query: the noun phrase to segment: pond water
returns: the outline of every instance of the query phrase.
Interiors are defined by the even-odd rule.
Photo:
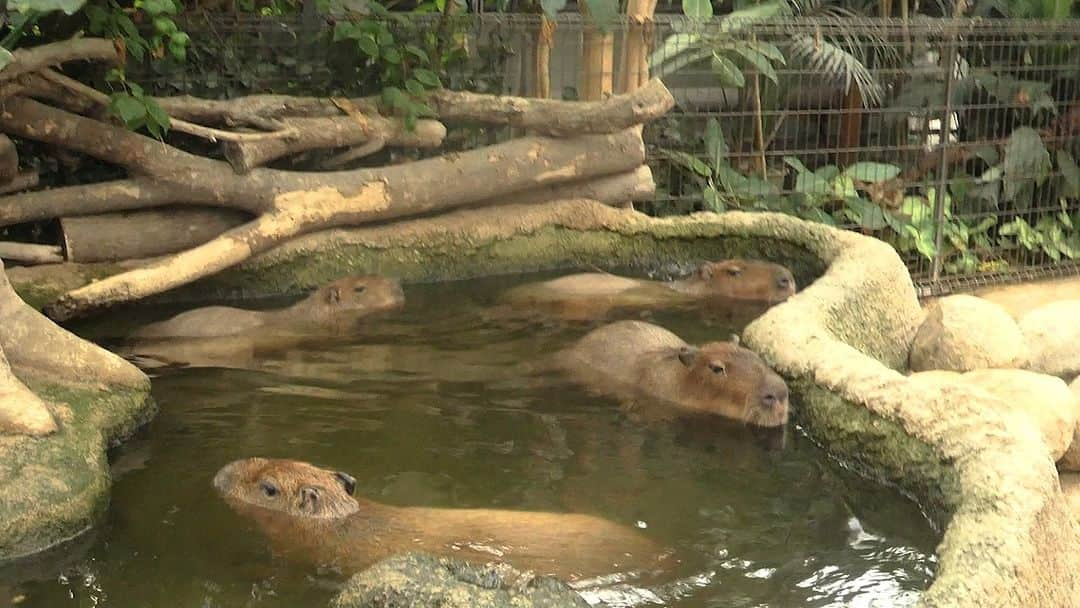
[[[349,472],[357,478],[357,494],[395,505],[520,509],[591,513],[634,527],[679,552],[684,562],[668,583],[652,589],[667,605],[683,607],[900,606],[910,604],[932,579],[937,537],[913,503],[838,469],[793,426],[784,435],[756,433],[740,425],[705,420],[649,421],[558,378],[522,375],[521,362],[543,356],[586,332],[590,325],[493,321],[483,311],[508,281],[485,280],[406,288],[408,307],[348,337],[266,353],[245,362],[248,369],[194,368],[161,371],[154,379],[153,393],[162,410],[150,425],[112,454],[115,481],[110,512],[95,533],[54,560],[7,575],[0,592],[24,607],[171,608],[325,606],[343,580],[341,573],[298,566],[275,555],[250,523],[231,512],[212,490],[211,477],[227,461],[257,455],[298,458]],[[653,317],[691,342],[727,338],[737,326],[689,313]],[[115,320],[79,331],[102,333],[123,326]]]

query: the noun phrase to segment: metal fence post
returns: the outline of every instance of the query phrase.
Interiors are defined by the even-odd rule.
[[[948,155],[950,142],[949,138],[952,122],[952,98],[958,51],[955,31],[947,31],[946,40],[946,48],[944,108],[939,130],[939,161],[934,209],[934,234],[935,250],[931,268],[931,281],[934,285],[939,281],[943,263],[942,249],[944,240],[945,208],[945,198],[947,194],[949,166]],[[946,24],[947,30],[951,30],[954,24]]]

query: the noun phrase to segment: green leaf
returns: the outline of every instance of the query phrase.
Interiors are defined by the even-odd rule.
[[[144,102],[126,93],[117,93],[112,96],[110,103],[110,109],[130,128],[139,128],[145,120],[146,114],[146,106]]]
[[[879,183],[893,179],[900,174],[901,169],[894,165],[884,163],[868,162],[857,162],[847,167],[842,174],[843,175],[862,182]]]
[[[900,208],[900,212],[909,218],[911,224],[918,228],[932,227],[934,221],[933,210],[931,206],[923,198],[915,196],[907,196],[903,198]]]
[[[390,86],[383,89],[382,96],[385,105],[396,110],[403,110],[408,108],[411,104],[407,96],[397,87]]]
[[[712,52],[712,67],[713,71],[718,77],[721,83],[729,86],[740,87],[744,86],[745,80],[741,70],[729,59],[718,53]]]
[[[541,0],[541,7],[546,16],[551,19],[555,18],[558,12],[564,9],[566,4],[566,0]]]
[[[154,16],[159,15],[174,15],[178,13],[177,8],[173,0],[143,0],[142,5],[143,10],[150,15]]]
[[[427,53],[419,47],[415,45],[409,44],[404,45],[404,50],[408,53],[412,55],[426,64],[429,60]]]
[[[371,34],[363,34],[357,41],[358,46],[362,52],[372,58],[378,58],[379,56],[380,50],[376,40]]]
[[[682,7],[684,15],[692,19],[705,20],[712,18],[713,14],[713,9],[711,0],[682,0]]]
[[[930,231],[919,230],[913,226],[906,226],[905,230],[913,239],[917,250],[928,260],[933,260],[937,254],[937,249],[934,240],[933,233]]]
[[[166,36],[174,33],[178,31],[178,28],[176,24],[170,17],[164,16],[161,16],[154,18],[153,23],[155,31]]]
[[[707,124],[705,139],[706,149],[711,161],[711,165],[715,168],[725,164],[729,149],[728,149],[719,121],[715,118],[710,118]]]
[[[741,45],[737,45],[732,49],[740,55],[760,73],[776,84],[778,84],[777,74],[768,57],[751,47],[746,47]]]
[[[401,56],[399,51],[393,47],[384,47],[382,50],[382,58],[387,62],[394,65],[397,65],[401,63]]]
[[[171,122],[168,115],[153,98],[145,98],[143,101],[148,119],[148,124],[153,124],[159,127],[163,131],[167,131],[171,126]]]
[[[786,60],[782,52],[776,45],[766,42],[757,41],[757,42],[752,43],[752,47],[758,52],[764,55],[769,59],[786,66]]]
[[[809,169],[796,157],[792,156],[783,156],[783,162],[794,169],[800,174],[805,173],[810,173]]]
[[[430,88],[436,88],[442,86],[439,78],[433,71],[422,68],[418,68],[413,71],[413,77],[426,86]]]
[[[1049,154],[1038,132],[1030,127],[1020,127],[1013,131],[1006,144],[1004,154],[1004,200],[1014,201],[1025,186],[1033,183],[1040,184],[1044,182],[1051,170],[1052,166]]]
[[[888,224],[883,212],[879,206],[858,196],[845,199],[846,206],[856,212],[857,221],[860,226],[865,229],[875,231],[884,229]]]
[[[352,22],[342,21],[336,23],[333,32],[333,36],[332,40],[336,42],[347,39],[358,39],[362,34],[362,29]]]
[[[730,32],[739,30],[751,24],[790,11],[786,2],[773,1],[760,3],[747,8],[736,10],[723,17],[719,28],[721,32]]]
[[[703,194],[703,198],[706,206],[709,210],[720,213],[726,210],[726,207],[723,202],[720,193],[712,186],[710,185],[705,187]]]
[[[837,177],[840,173],[839,169],[834,165],[826,165],[817,169],[814,173],[817,177],[827,180],[831,180]]]
[[[820,177],[811,172],[805,172],[800,174],[796,177],[795,190],[800,193],[816,199],[824,196],[828,196],[832,193],[830,180]]]
[[[405,82],[405,87],[409,94],[417,97],[422,96],[426,91],[426,89],[418,80],[411,78]]]
[[[584,0],[587,6],[590,20],[603,32],[607,32],[618,17],[619,11],[619,0]]]
[[[1068,150],[1061,148],[1057,154],[1057,161],[1063,177],[1063,184],[1062,195],[1067,198],[1080,198],[1080,168]]]
[[[838,176],[832,183],[832,189],[835,197],[839,199],[845,199],[851,197],[857,197],[858,193],[857,192],[852,178],[845,176]]]
[[[85,0],[9,0],[7,4],[7,9],[21,13],[47,13],[55,11],[61,11],[68,15],[73,15],[81,9],[85,4]]]
[[[671,160],[677,164],[703,177],[711,177],[713,173],[711,168],[702,161],[691,154],[675,150],[665,149],[661,151]]]
[[[376,36],[378,44],[383,47],[391,45],[395,42],[393,34],[389,30],[385,28],[379,28]]]

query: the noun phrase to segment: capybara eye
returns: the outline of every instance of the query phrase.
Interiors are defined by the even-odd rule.
[[[716,363],[709,364],[709,368],[713,373],[722,375],[726,374],[726,369],[724,365]]]
[[[741,268],[735,267],[729,267],[727,270],[727,274],[733,277],[738,277],[741,273]]]
[[[267,497],[275,497],[278,493],[278,489],[273,485],[269,483],[264,482],[260,484],[262,489],[264,493]]]
[[[359,294],[364,292],[366,288],[365,286],[360,286],[354,288],[355,293]]]

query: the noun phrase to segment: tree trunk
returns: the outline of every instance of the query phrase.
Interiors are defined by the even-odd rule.
[[[578,98],[585,101],[598,101],[606,99],[613,93],[614,59],[614,35],[610,32],[603,32],[594,24],[589,15],[586,3],[580,1],[579,6],[585,21],[582,42],[582,68]]]
[[[3,349],[0,349],[0,435],[27,435],[37,437],[45,436],[55,432],[58,427],[45,403],[14,376],[4,355]]]
[[[60,263],[64,261],[61,248],[54,245],[46,245],[12,242],[0,242],[0,259],[34,265],[41,264]]]
[[[167,207],[159,209],[85,216],[64,217],[60,221],[68,261],[79,263],[106,262],[147,258],[179,252],[205,242],[249,220],[251,216],[236,210],[205,207]]]
[[[653,44],[654,26],[653,21],[657,0],[629,0],[627,8],[628,27],[625,34],[618,90],[621,94],[631,92],[643,86],[649,81],[648,57]]]
[[[535,68],[536,98],[547,99],[551,97],[550,82],[550,58],[554,42],[554,37],[557,25],[555,21],[542,14],[537,38],[535,54]]]

